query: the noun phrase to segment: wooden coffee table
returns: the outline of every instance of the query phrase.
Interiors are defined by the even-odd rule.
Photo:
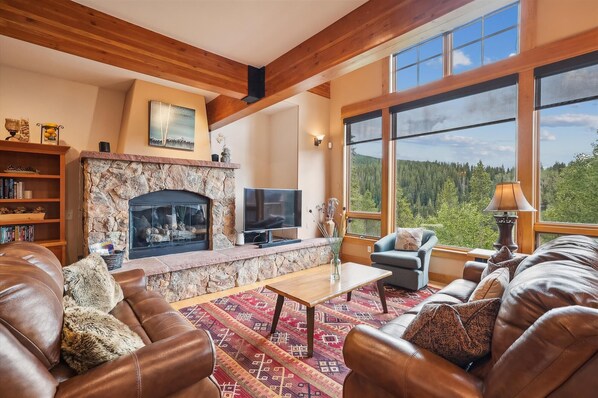
[[[342,264],[341,280],[334,283],[330,281],[330,267],[322,267],[321,271],[316,273],[298,276],[287,280],[266,285],[268,289],[278,294],[274,316],[270,333],[275,333],[285,297],[306,306],[307,311],[307,329],[308,357],[313,356],[314,317],[316,305],[343,294],[347,294],[347,300],[351,300],[351,291],[373,282],[377,282],[377,286],[384,314],[388,312],[385,297],[382,279],[391,276],[392,272],[350,262]]]

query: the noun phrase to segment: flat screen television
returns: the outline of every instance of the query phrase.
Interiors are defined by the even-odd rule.
[[[267,231],[301,227],[302,219],[302,191],[290,189],[266,189],[244,188],[244,232],[257,231]]]

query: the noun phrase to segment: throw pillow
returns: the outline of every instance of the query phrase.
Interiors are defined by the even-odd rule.
[[[499,250],[491,256],[490,256],[488,260],[494,263],[498,263],[514,258],[513,254],[507,246],[502,246],[500,250]]]
[[[487,299],[464,303],[455,304],[443,303],[431,303],[424,305],[418,314],[405,330],[402,338],[430,351],[462,367],[466,366],[473,361],[483,357],[490,352],[492,335],[496,317],[500,308],[501,299]]]
[[[397,228],[396,235],[395,246],[395,250],[410,251],[414,251],[418,250],[421,245],[422,240],[423,236],[423,228]]]
[[[502,268],[507,268],[509,271],[509,279],[511,280],[514,278],[515,272],[520,263],[526,258],[522,256],[515,257],[498,263],[491,262],[493,261],[488,260],[486,268],[482,271],[481,277],[482,279],[489,275],[497,269]]]
[[[123,293],[120,286],[108,271],[106,264],[100,255],[96,254],[92,254],[87,257],[69,266],[63,268],[65,290],[65,294],[73,299],[79,306],[95,308],[104,312],[110,312],[123,298]]]
[[[509,270],[506,268],[499,268],[481,280],[477,287],[473,292],[468,301],[470,302],[484,299],[501,298],[505,290],[509,283]]]
[[[76,306],[67,299],[65,303],[64,318],[61,346],[61,352],[64,359],[69,366],[79,373],[83,373],[90,369],[103,363],[114,359],[143,347],[144,343],[139,336],[126,325],[113,316],[93,308]]]

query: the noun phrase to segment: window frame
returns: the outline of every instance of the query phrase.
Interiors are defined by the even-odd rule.
[[[344,128],[345,146],[344,150],[345,158],[346,170],[345,203],[346,210],[345,215],[345,220],[348,223],[350,219],[363,220],[379,220],[381,223],[381,228],[377,236],[357,234],[348,232],[348,225],[345,232],[346,236],[364,238],[373,238],[377,239],[381,237],[383,229],[382,222],[382,215],[383,209],[382,204],[379,212],[354,211],[350,208],[351,166],[350,151],[352,145],[371,142],[379,142],[382,148],[381,169],[381,191],[384,185],[383,178],[385,165],[384,146],[384,121],[385,119],[383,110],[377,110],[355,116],[344,118],[343,123]],[[350,128],[351,124],[373,119],[380,117],[382,122],[381,131],[381,138],[370,139],[354,142],[350,142]],[[383,192],[381,192],[383,198]]]
[[[533,103],[533,109],[534,125],[536,126],[535,143],[535,154],[537,161],[536,169],[534,171],[536,181],[535,188],[535,200],[533,204],[537,211],[534,218],[533,230],[535,242],[537,234],[543,233],[564,235],[571,234],[575,234],[598,237],[598,224],[576,223],[549,221],[542,221],[540,208],[541,202],[541,179],[540,154],[541,149],[539,129],[540,129],[540,111],[544,109],[549,109],[573,103],[585,102],[598,99],[598,95],[580,100],[567,101],[545,105],[541,105],[541,79],[547,77],[598,64],[598,51],[594,51],[578,56],[569,58],[556,62],[536,67],[533,71],[533,86],[534,90]]]
[[[517,37],[516,46],[517,50],[515,56],[521,53],[521,29],[522,9],[521,0],[517,0],[465,23],[455,27],[446,32],[440,34],[411,45],[392,54],[390,63],[391,69],[391,92],[398,93],[420,87],[419,65],[424,62],[439,56],[435,55],[424,60],[419,60],[419,50],[421,46],[442,36],[442,52],[440,56],[442,60],[442,68],[443,72],[441,78],[425,83],[426,84],[436,82],[450,76],[476,70],[503,60],[507,58],[505,58],[487,63],[484,62],[484,42],[488,39],[514,29],[517,33]],[[454,51],[478,42],[480,42],[480,66],[475,68],[469,69],[455,74],[453,66],[453,55]],[[484,35],[485,20],[511,7],[517,7],[517,19],[516,23],[488,35]],[[480,38],[469,41],[454,48],[454,31],[468,26],[481,21],[481,34]],[[398,71],[405,69],[414,65],[417,66],[417,80],[415,85],[403,90],[397,90],[397,80],[396,75]],[[401,68],[397,68],[397,59],[399,54],[415,48],[417,48],[417,61]]]

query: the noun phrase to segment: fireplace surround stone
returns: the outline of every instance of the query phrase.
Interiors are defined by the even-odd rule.
[[[128,259],[129,235],[129,200],[148,193],[166,190],[183,190],[200,194],[210,199],[210,212],[209,249],[224,249],[233,247],[235,236],[235,185],[234,170],[240,168],[238,164],[133,155],[93,152],[81,152],[81,159],[83,170],[83,225],[84,249],[87,253],[89,245],[106,240],[113,241],[117,249],[124,250]]]

